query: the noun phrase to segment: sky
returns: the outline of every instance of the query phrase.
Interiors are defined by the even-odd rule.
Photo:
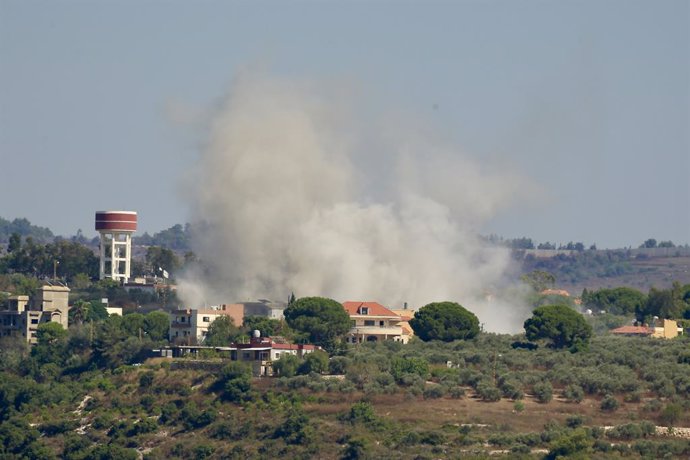
[[[94,211],[112,209],[136,210],[139,214],[139,231],[152,233],[189,220],[193,210],[185,196],[188,176],[205,144],[205,115],[220,103],[237,75],[251,68],[278,78],[317,81],[348,88],[364,118],[386,117],[404,119],[408,129],[433,133],[489,170],[510,170],[536,189],[485,221],[479,231],[509,238],[527,236],[538,242],[597,244],[599,248],[635,247],[648,238],[690,244],[690,4],[687,0],[501,1],[222,1],[0,1],[0,216],[7,219],[24,217],[61,235],[94,234]]]

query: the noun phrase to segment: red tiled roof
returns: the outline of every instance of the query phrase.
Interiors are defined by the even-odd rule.
[[[368,308],[368,316],[382,316],[399,317],[399,315],[393,312],[380,304],[376,302],[346,301],[342,304],[343,306],[350,316],[355,315],[361,315],[362,307]]]
[[[653,333],[653,329],[648,327],[642,326],[623,326],[609,331],[614,334],[631,334],[648,335]]]

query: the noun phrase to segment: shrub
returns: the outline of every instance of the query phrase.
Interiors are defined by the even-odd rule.
[[[329,359],[329,373],[336,375],[345,375],[347,367],[350,361],[348,358],[341,356],[335,356]]]
[[[524,411],[525,407],[524,402],[517,400],[515,402],[513,407],[515,411],[519,413],[523,411]]]
[[[584,424],[584,419],[582,416],[578,415],[573,415],[566,418],[566,425],[570,428],[576,428]]]
[[[483,382],[477,386],[476,391],[479,398],[486,402],[495,402],[501,400],[501,393],[499,389],[491,384],[486,382]]]
[[[579,403],[584,399],[584,392],[582,388],[578,385],[567,385],[563,392],[563,397],[570,402]]]
[[[275,430],[274,435],[275,438],[281,438],[288,444],[304,445],[311,442],[312,432],[308,425],[309,420],[306,414],[300,410],[296,410],[291,412],[284,422]]]
[[[537,401],[541,403],[547,403],[551,401],[553,396],[553,390],[552,386],[550,382],[541,382],[533,385],[533,392]]]
[[[149,388],[152,384],[153,383],[155,374],[151,371],[147,371],[140,375],[139,380],[139,386],[142,388]]]
[[[662,424],[666,426],[674,426],[675,424],[680,418],[683,413],[683,409],[680,405],[672,403],[668,403],[664,408],[659,416],[659,419]]]
[[[429,374],[429,366],[427,361],[421,358],[407,358],[395,357],[391,362],[391,374],[400,384],[406,376],[410,374],[418,376],[425,380]]]
[[[445,388],[441,385],[432,385],[425,389],[423,393],[424,399],[437,399],[443,397],[445,393]]]
[[[465,395],[465,389],[461,387],[457,386],[453,386],[448,389],[447,392],[450,397],[454,399],[460,399],[464,397]]]
[[[612,412],[618,409],[619,405],[619,403],[617,399],[611,395],[606,395],[601,402],[600,407],[602,411]]]
[[[366,453],[368,449],[368,443],[363,439],[358,438],[356,439],[348,439],[347,444],[344,451],[342,459],[345,460],[355,460],[362,459],[366,457]]]
[[[370,425],[378,423],[378,417],[376,416],[372,406],[368,402],[361,401],[352,405],[349,412],[340,417],[343,421],[348,421],[352,424],[360,424]]]
[[[329,367],[329,361],[328,354],[318,350],[308,354],[304,360],[298,368],[298,374],[307,374],[314,373],[321,374],[327,372]]]

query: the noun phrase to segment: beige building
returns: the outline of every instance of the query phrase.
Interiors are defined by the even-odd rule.
[[[349,315],[352,322],[352,327],[347,336],[348,343],[357,343],[388,340],[400,341],[404,343],[408,341],[410,336],[404,332],[402,327],[403,319],[397,314],[376,302],[369,302],[349,301],[342,304]]]
[[[47,285],[39,288],[36,296],[32,299],[24,295],[11,296],[8,300],[8,309],[0,312],[0,336],[22,337],[31,344],[37,343],[36,335],[38,327],[41,323],[53,322],[61,324],[66,330],[68,326],[69,296],[70,289],[61,285]]]
[[[200,309],[190,309],[176,310],[169,313],[170,321],[169,338],[171,342],[190,344],[202,344],[207,334],[210,324],[218,318],[223,316],[227,316],[231,318],[236,326],[241,326],[243,318],[243,309],[241,304],[229,304]]]
[[[655,326],[653,329],[652,337],[657,338],[664,338],[669,339],[674,338],[683,333],[683,329],[679,327],[676,321],[667,319],[663,319],[661,326]]]

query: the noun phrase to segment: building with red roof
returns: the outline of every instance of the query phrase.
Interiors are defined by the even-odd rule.
[[[403,320],[400,315],[396,313],[376,302],[366,301],[348,301],[343,303],[343,306],[349,315],[352,322],[352,328],[347,335],[347,341],[350,343],[358,343],[385,340],[390,340],[399,341],[405,343],[409,340],[409,335],[405,333],[401,324]]]

